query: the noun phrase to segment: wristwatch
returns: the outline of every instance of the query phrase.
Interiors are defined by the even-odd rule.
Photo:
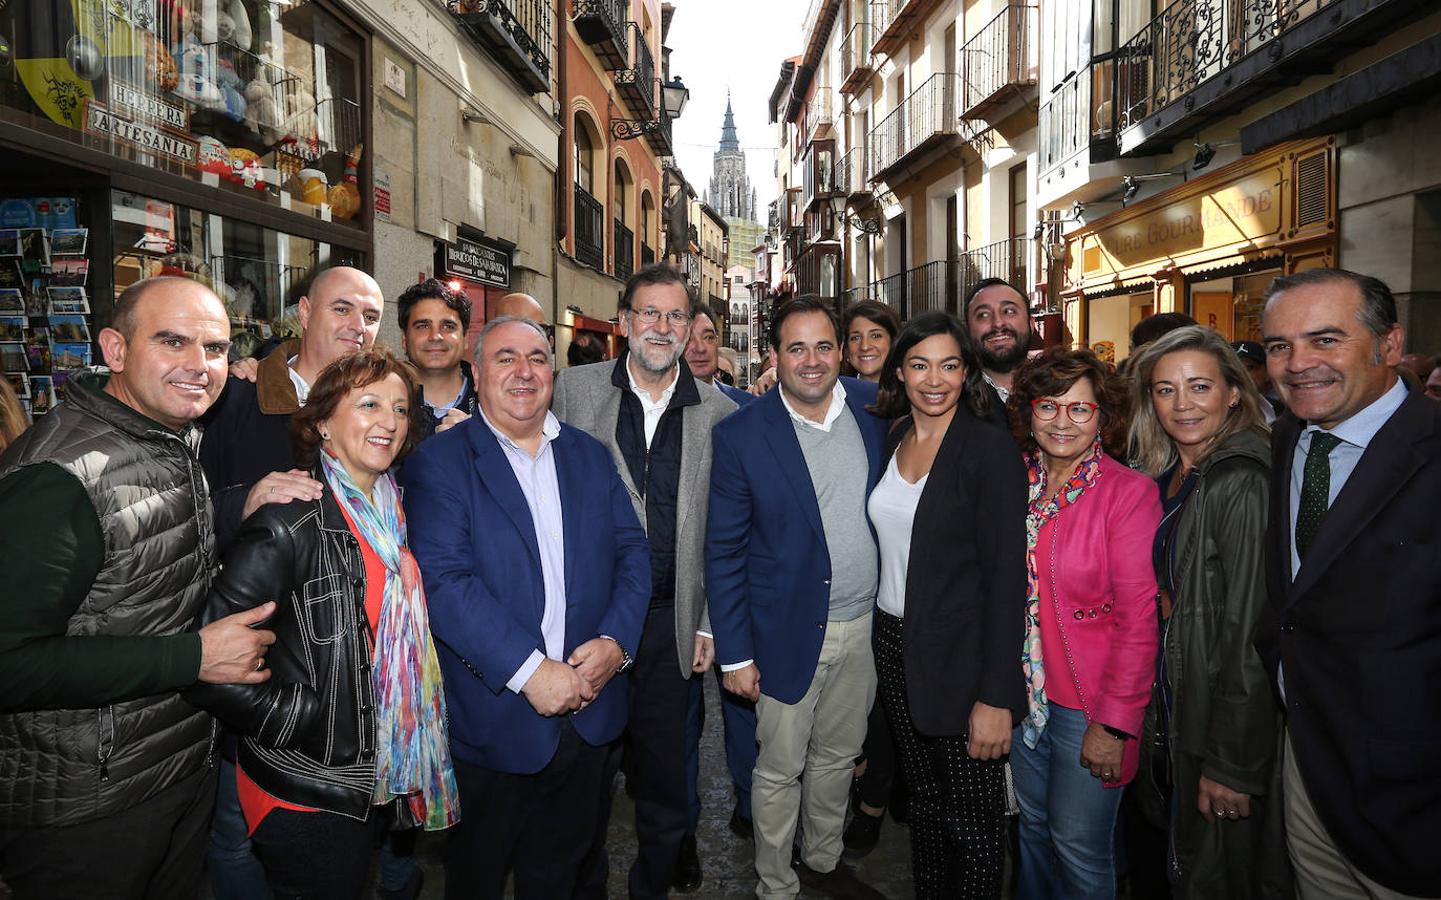
[[[619,641],[612,637],[605,635],[606,639],[612,640],[621,651],[622,655],[622,661],[616,670],[617,674],[626,672],[634,666],[634,659],[628,651]]]

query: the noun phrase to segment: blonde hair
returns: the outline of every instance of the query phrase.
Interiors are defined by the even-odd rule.
[[[8,379],[0,378],[0,452],[4,451],[28,427],[29,423]]]
[[[1207,327],[1192,325],[1173,330],[1145,346],[1130,358],[1132,405],[1128,447],[1131,464],[1155,478],[1165,473],[1178,458],[1175,444],[1157,417],[1151,393],[1153,372],[1160,359],[1172,353],[1192,350],[1208,353],[1215,358],[1225,384],[1239,391],[1239,403],[1228,410],[1227,417],[1196,461],[1197,465],[1235,434],[1250,428],[1264,434],[1268,432],[1261,406],[1262,399],[1239,357],[1219,332]]]

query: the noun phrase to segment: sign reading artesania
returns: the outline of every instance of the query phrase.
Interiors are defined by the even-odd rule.
[[[483,240],[478,241],[458,238],[455,243],[445,245],[443,257],[444,268],[447,273],[473,280],[493,287],[510,288],[512,258],[510,249],[499,244]]]
[[[166,102],[158,97],[112,77],[110,81],[109,99],[111,106],[130,110],[146,118],[159,121],[163,125],[183,131],[188,131],[188,123],[186,113],[182,107]]]
[[[91,100],[87,110],[87,130],[94,133],[108,135],[151,151],[162,154],[189,164],[194,164],[197,157],[196,143],[169,134],[144,123],[134,122],[118,116]]]

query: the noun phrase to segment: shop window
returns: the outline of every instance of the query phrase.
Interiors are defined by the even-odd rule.
[[[162,172],[184,176],[330,221],[361,222],[362,99],[365,95],[363,39],[313,2],[282,0],[213,0],[185,5],[170,0],[73,0],[69,2],[13,2],[0,9],[0,35],[13,36],[11,65],[0,67],[0,117],[70,139]]]
[[[1200,324],[1216,329],[1229,341],[1244,340],[1261,340],[1261,317],[1265,293],[1273,279],[1281,274],[1279,268],[1264,271],[1191,283],[1188,290],[1191,316]]]
[[[360,257],[354,251],[265,228],[261,226],[117,190],[112,195],[114,287],[117,292],[143,278],[161,275],[182,275],[195,278],[215,290],[225,304],[230,317],[234,357],[256,356],[268,342],[300,335],[295,307],[312,274],[319,269],[334,265],[361,265]]]

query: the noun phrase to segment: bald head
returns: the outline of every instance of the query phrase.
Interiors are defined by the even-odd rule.
[[[299,300],[299,316],[303,331],[297,372],[309,382],[328,364],[346,353],[372,346],[378,333],[384,303],[382,292],[373,278],[361,270],[347,266],[337,266],[320,272],[312,281],[306,295]]]
[[[112,313],[111,326],[127,339],[133,338],[140,307],[151,300],[165,301],[169,298],[178,296],[195,297],[219,310],[221,320],[225,319],[225,307],[214,292],[197,280],[182,276],[158,276],[140,280],[127,287],[116,300]]]
[[[506,295],[499,302],[496,309],[495,317],[513,317],[527,319],[542,325],[547,324],[547,319],[543,308],[537,300],[528,294],[519,292]]]

